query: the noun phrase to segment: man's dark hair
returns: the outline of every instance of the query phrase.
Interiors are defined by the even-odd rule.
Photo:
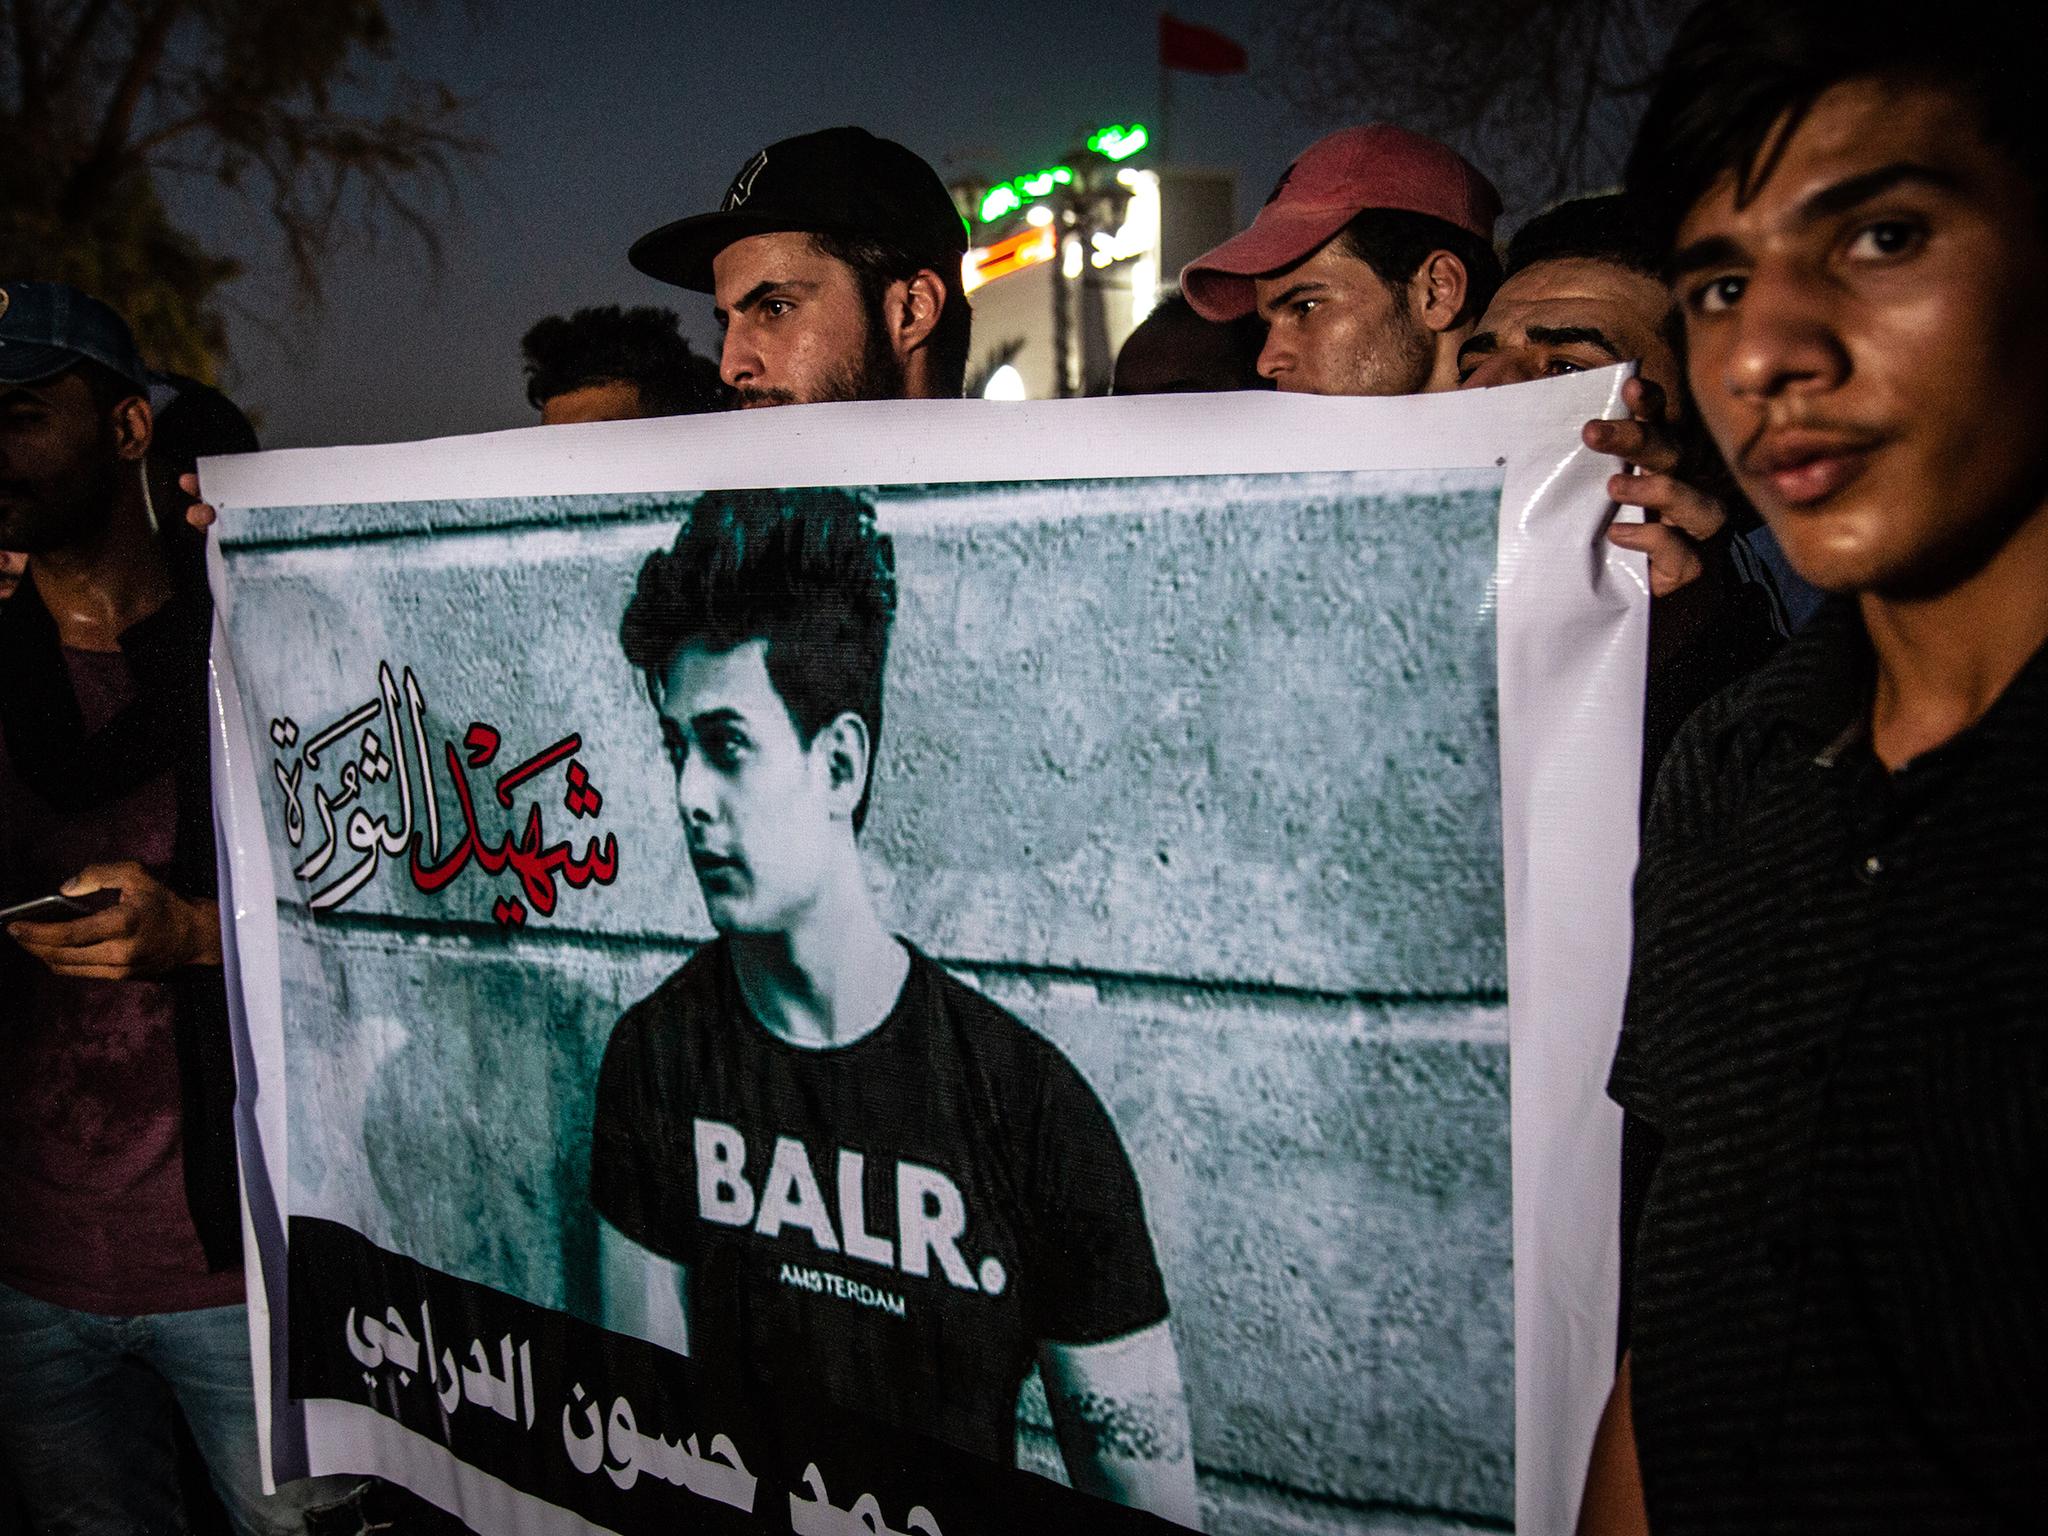
[[[828,489],[748,490],[707,492],[694,504],[671,549],[648,555],[622,622],[621,641],[628,660],[646,674],[651,695],[683,646],[694,643],[722,652],[756,639],[766,641],[765,668],[806,747],[827,724],[851,710],[867,727],[870,756],[868,781],[853,814],[854,831],[861,830],[870,798],[883,721],[883,679],[896,599],[893,544],[877,529],[872,505],[846,492]]]
[[[150,457],[182,472],[192,472],[201,457],[257,452],[261,445],[257,434],[245,413],[223,392],[184,375],[168,373],[153,376],[176,391],[155,414]]]
[[[1539,213],[1522,226],[1508,243],[1503,277],[1511,277],[1537,263],[1557,260],[1584,259],[1612,264],[1662,281],[1664,259],[1638,203],[1626,194],[1615,193],[1571,199]]]
[[[1264,388],[1269,383],[1257,377],[1256,366],[1265,344],[1267,325],[1255,310],[1227,322],[1211,322],[1197,312],[1184,293],[1175,287],[1161,297],[1141,325],[1183,323],[1207,327],[1219,332],[1229,355],[1246,376],[1246,389]]]
[[[1662,282],[1665,256],[1637,199],[1618,193],[1571,199],[1542,212],[1525,223],[1509,241],[1504,266],[1504,280],[1542,262],[1579,259],[1611,264]],[[1682,359],[1684,355],[1683,317],[1674,302],[1659,329]]]
[[[1642,120],[1627,168],[1626,185],[1643,201],[1653,238],[1667,255],[1685,215],[1725,172],[1736,173],[1738,199],[1747,202],[1775,166],[1765,153],[1781,117],[1795,128],[1819,97],[1833,86],[1855,79],[1890,79],[1949,88],[1979,108],[1987,140],[2010,153],[2036,190],[2035,218],[2048,217],[2048,143],[2039,80],[2048,59],[2048,11],[2036,5],[1935,5],[1919,0],[1706,0],[1682,24]]]
[[[537,409],[559,395],[596,385],[622,383],[638,388],[643,413],[649,417],[691,414],[723,408],[724,394],[716,363],[695,353],[679,332],[677,314],[670,309],[646,306],[625,309],[612,305],[580,309],[567,316],[548,316],[531,327],[522,340],[527,399]]]
[[[1501,263],[1490,242],[1446,221],[1404,210],[1368,209],[1356,215],[1335,237],[1343,248],[1366,263],[1397,298],[1405,295],[1407,285],[1431,253],[1443,249],[1459,259],[1467,274],[1466,300],[1454,319],[1454,326],[1468,323],[1483,314],[1501,280]]]
[[[817,251],[848,266],[854,274],[871,329],[878,324],[883,295],[892,282],[907,281],[926,269],[936,272],[945,283],[945,300],[928,343],[934,386],[942,397],[953,398],[962,394],[970,355],[972,313],[962,285],[962,252],[918,253],[869,238],[814,232],[810,237]]]
[[[1131,390],[1127,359],[1143,358],[1148,345],[1157,348],[1170,338],[1187,344],[1177,350],[1191,365],[1184,376],[1200,375],[1200,363],[1210,355],[1222,359],[1236,378],[1229,387],[1247,390],[1271,389],[1271,381],[1259,377],[1257,366],[1267,335],[1267,325],[1254,310],[1226,322],[1213,322],[1200,315],[1182,292],[1175,288],[1163,294],[1148,315],[1125,339],[1112,370],[1112,394],[1128,394]]]

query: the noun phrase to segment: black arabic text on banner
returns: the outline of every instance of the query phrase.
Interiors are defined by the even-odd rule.
[[[329,1220],[294,1214],[289,1221],[291,1395],[364,1404],[513,1487],[620,1533],[791,1531],[796,1536],[833,1536],[850,1531],[928,1536],[1084,1529],[1109,1535],[1177,1530],[1148,1514],[1074,1493],[1055,1483],[818,1401],[751,1401],[696,1381],[685,1357],[419,1264]]]

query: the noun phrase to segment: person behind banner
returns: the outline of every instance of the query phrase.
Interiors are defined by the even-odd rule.
[[[251,421],[230,398],[217,389],[178,373],[158,371],[151,374],[154,421],[146,481],[150,512],[179,583],[205,585],[205,540],[184,516],[192,500],[182,488],[183,478],[194,474],[201,458],[258,452],[261,444]]]
[[[960,278],[968,241],[966,225],[934,169],[907,147],[854,126],[841,126],[787,138],[757,151],[738,171],[717,209],[673,221],[635,240],[628,259],[646,275],[712,297],[721,334],[719,380],[740,409],[858,400],[960,398],[971,346],[972,312]],[[216,520],[216,508],[196,499],[185,515],[193,528],[207,528]],[[200,495],[196,475],[183,482],[190,495]]]
[[[1660,502],[1659,520],[1610,525],[1609,540],[1650,556],[1654,594],[1644,728],[1644,784],[1648,786],[1679,728],[1700,704],[1775,655],[1786,629],[1773,572],[1744,539],[1758,521],[1728,477],[1691,404],[1677,353],[1680,321],[1640,208],[1617,194],[1564,201],[1527,222],[1509,244],[1504,281],[1459,354],[1460,388],[1483,388],[1634,361],[1641,373],[1623,387],[1636,420],[1588,423],[1588,444],[1600,448],[1607,434],[1644,434],[1626,443],[1646,460],[1641,474],[1615,476],[1610,493]]]
[[[694,414],[724,409],[728,403],[713,360],[696,354],[680,333],[677,313],[660,307],[605,305],[544,317],[527,330],[521,344],[528,402],[540,413],[541,425],[560,425]]]
[[[1185,297],[1177,291],[1167,294],[1124,341],[1113,368],[1111,394],[1121,396],[1262,390],[1272,386],[1257,373],[1257,361],[1265,330],[1255,316],[1243,316],[1226,323],[1211,322],[1195,312]]]
[[[1186,265],[1181,289],[1199,315],[1222,324],[1254,315],[1267,325],[1257,370],[1282,392],[1359,397],[1436,393],[1460,386],[1460,354],[1480,324],[1502,281],[1502,266],[1491,242],[1502,201],[1486,175],[1446,145],[1385,122],[1339,130],[1314,143],[1290,165],[1249,228]],[[1645,521],[1611,526],[1612,542],[1647,553],[1656,607],[1709,571],[1703,551],[1712,543],[1719,567],[1727,563],[1726,514],[1719,502],[1673,475],[1681,454],[1662,414],[1662,402],[1632,384],[1623,395],[1632,420],[1588,424],[1588,445],[1622,460],[1627,469],[1611,478],[1610,493],[1619,504],[1643,507]],[[1724,592],[1733,584],[1722,568],[1705,590]],[[1653,628],[1669,636],[1679,628],[1668,618]],[[1696,593],[1679,607],[1710,608]]]
[[[1455,386],[1457,349],[1477,323],[1501,278],[1492,239],[1502,200],[1486,176],[1446,145],[1385,122],[1339,130],[1312,144],[1289,166],[1250,227],[1187,265],[1180,286],[1195,312],[1219,325],[1255,315],[1267,328],[1256,370],[1282,392],[1351,396],[1392,396],[1449,390]]]
[[[211,604],[203,586],[181,584],[148,515],[144,481],[154,425],[144,370],[125,322],[104,304],[62,284],[0,283],[0,546],[27,552],[26,576],[0,609],[0,908],[37,901],[35,913],[8,921],[0,956],[0,1340],[0,1462],[19,1484],[36,1529],[102,1532],[182,1529],[172,1401],[187,1421],[221,1501],[240,1536],[283,1536],[325,1516],[330,1530],[362,1530],[359,1479],[302,1479],[263,1494],[244,1281],[233,1111],[236,1086],[224,984],[206,719]]]
[[[1076,1488],[1193,1526],[1199,1521],[1187,1409],[1164,1287],[1134,1172],[1111,1120],[1083,1078],[1053,1045],[881,925],[856,843],[869,807],[896,590],[892,548],[865,503],[835,490],[712,492],[699,500],[671,550],[647,557],[621,632],[660,718],[698,887],[718,937],[619,1021],[606,1048],[596,1093],[592,1162],[608,1326],[688,1354],[696,1369],[759,1400],[798,1390],[1009,1465],[1015,1461],[1018,1390],[1037,1363],[1068,1472]]]
[[[721,336],[720,376],[742,408],[835,401],[960,398],[969,356],[973,316],[961,282],[967,227],[935,170],[910,149],[852,125],[790,137],[759,150],[739,169],[716,210],[675,220],[637,239],[628,256],[649,277],[712,296]]]

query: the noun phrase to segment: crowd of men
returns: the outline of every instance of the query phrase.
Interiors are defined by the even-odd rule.
[[[1586,1473],[1585,1532],[2027,1531],[2048,1520],[2048,510],[2048,388],[2032,346],[2048,340],[2048,134],[2034,98],[2048,24],[2015,7],[1949,12],[1909,0],[1706,0],[1683,26],[1657,80],[1619,193],[1559,205],[1496,245],[1500,199],[1483,173],[1447,147],[1386,123],[1338,131],[1303,151],[1247,229],[1194,263],[1117,360],[1117,392],[1262,388],[1356,396],[1481,388],[1632,361],[1626,419],[1586,424],[1586,445],[1614,459],[1612,543],[1647,555],[1653,599],[1643,838],[1630,988],[1609,1090],[1625,1111],[1626,1346]],[[238,1531],[361,1528],[356,1484],[313,1480],[259,1492],[234,1183],[232,1103],[202,701],[209,608],[186,529],[212,521],[188,473],[196,454],[255,446],[217,398],[151,381],[119,317],[68,288],[12,280],[0,288],[0,557],[0,903],[117,891],[114,904],[8,921],[0,965],[9,1025],[0,1044],[0,1458],[40,1530],[158,1530],[178,1501],[173,1400]],[[638,269],[711,298],[723,341],[716,365],[691,353],[665,310],[591,310],[537,324],[525,339],[529,399],[548,423],[840,400],[958,398],[970,358],[964,224],[929,164],[856,127],[776,141],[743,166],[716,210],[676,220],[632,246]],[[858,1037],[896,1006],[867,972],[808,968],[793,950],[750,981],[828,1042]],[[685,627],[635,663],[692,689],[761,636]],[[790,705],[798,759],[817,743],[820,805],[858,831],[843,712],[806,726]],[[1099,1490],[1191,1519],[1192,1482],[1102,1471]]]

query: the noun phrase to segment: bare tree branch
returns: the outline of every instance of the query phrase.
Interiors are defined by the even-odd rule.
[[[147,350],[185,371],[208,377],[224,337],[220,288],[239,268],[176,226],[157,188],[166,178],[202,173],[244,199],[273,226],[302,298],[317,302],[324,270],[345,241],[399,231],[437,266],[444,223],[458,211],[462,173],[488,148],[466,130],[464,106],[444,87],[398,73],[386,0],[0,0],[0,51],[14,53],[22,90],[0,103],[0,268],[29,265],[92,288],[129,313]]]
[[[217,120],[211,108],[204,108],[172,120],[135,139],[128,147],[128,153],[134,157],[150,160],[157,160],[157,151],[179,138],[211,124]]]
[[[129,60],[104,112],[96,143],[73,182],[73,199],[88,197],[103,187],[120,158],[136,112],[151,81],[163,63],[164,54],[186,0],[161,0],[139,30]]]
[[[93,39],[111,7],[111,0],[87,0],[60,49],[51,62],[50,75],[57,79],[69,79],[85,58]]]
[[[1655,53],[1685,7],[1685,0],[1297,0],[1271,14],[1260,83],[1315,127],[1386,118],[1452,143],[1494,172],[1511,204],[1531,205],[1613,178],[1624,152],[1630,93],[1653,67]]]

